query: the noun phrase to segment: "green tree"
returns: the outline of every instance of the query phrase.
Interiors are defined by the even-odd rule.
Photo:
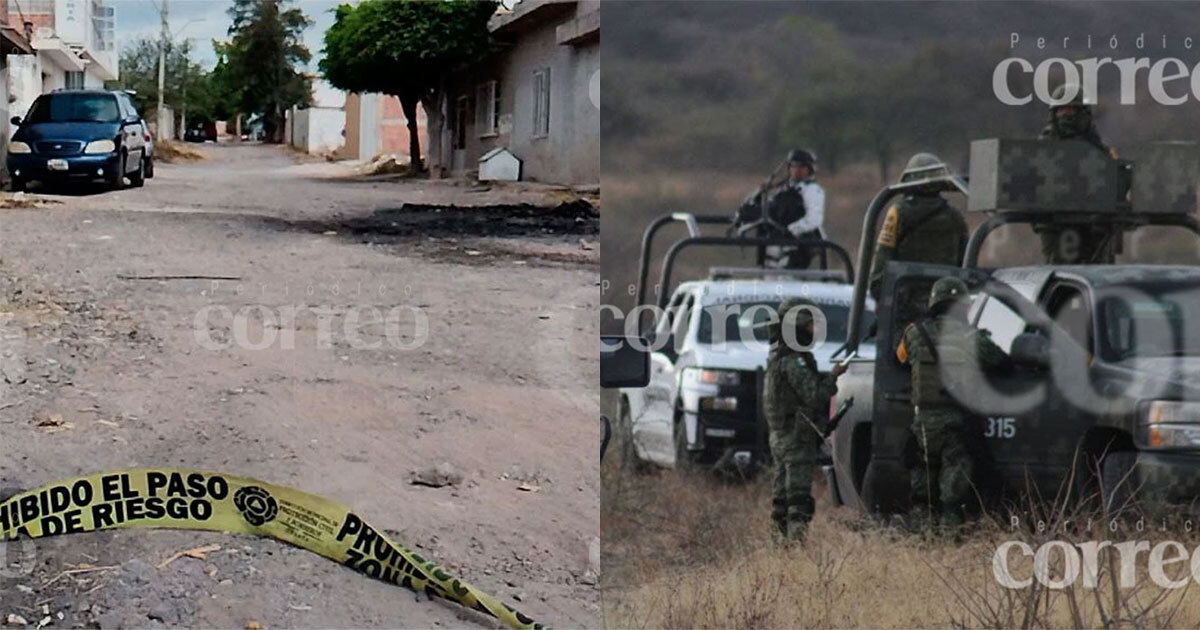
[[[156,38],[141,38],[130,43],[121,51],[119,62],[121,70],[120,79],[115,82],[110,82],[110,87],[137,92],[132,97],[135,104],[144,115],[149,115],[155,108],[158,96],[158,85],[157,81],[160,40]],[[189,75],[196,76],[205,71],[189,59],[186,43],[168,42],[166,53],[166,73],[167,80],[164,85],[164,102],[174,105],[180,102],[180,82],[171,79]]]
[[[188,120],[198,122],[222,119],[230,114],[227,100],[218,93],[218,86],[211,73],[191,59],[192,47],[187,40],[180,42],[167,42],[166,67],[164,87],[164,102],[172,106],[177,114],[181,114],[186,110]],[[121,76],[119,81],[109,82],[108,87],[133,91],[132,99],[143,117],[152,118],[157,104],[158,92],[157,71],[160,40],[156,38],[142,38],[132,42],[121,51],[120,58]]]
[[[236,108],[243,113],[262,113],[267,142],[282,142],[284,113],[292,107],[311,103],[311,81],[297,68],[311,60],[311,54],[302,42],[303,31],[312,23],[299,8],[288,7],[292,0],[235,0],[228,11],[232,21],[229,31],[230,41],[222,45],[218,76],[224,93],[237,96]]]
[[[487,52],[489,41],[487,22],[495,10],[496,3],[467,0],[446,0],[435,2],[420,0],[364,0],[355,6],[344,4],[337,8],[334,24],[326,31],[320,71],[334,87],[358,93],[376,92],[397,96],[408,124],[411,162],[417,170],[423,168],[417,126],[417,107],[421,102],[432,103],[443,74],[458,64],[475,60]]]

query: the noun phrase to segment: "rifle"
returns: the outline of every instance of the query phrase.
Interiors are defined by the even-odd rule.
[[[854,397],[852,396],[843,401],[830,418],[821,437],[827,439],[836,429],[841,420],[852,407],[854,403]]]

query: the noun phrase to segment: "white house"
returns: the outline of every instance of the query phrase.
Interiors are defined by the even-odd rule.
[[[9,55],[7,59],[7,75],[9,91],[7,120],[12,116],[23,116],[38,95],[60,88],[103,88],[105,81],[118,79],[118,55],[115,45],[115,9],[112,0],[22,0],[18,2],[5,0],[2,4],[4,24],[27,35],[36,54],[30,55]]]

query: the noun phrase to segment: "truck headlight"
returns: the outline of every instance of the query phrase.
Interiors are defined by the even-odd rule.
[[[88,143],[84,151],[85,154],[103,154],[115,151],[116,146],[113,140],[95,140]]]
[[[7,149],[10,154],[26,154],[31,153],[31,148],[27,143],[19,141],[10,141]]]
[[[1144,403],[1144,411],[1143,420],[1144,424],[1200,423],[1200,402],[1159,400]]]
[[[1170,401],[1152,401],[1144,405],[1142,423],[1138,428],[1138,440],[1143,447],[1154,449],[1200,449],[1200,402]]]
[[[740,375],[737,371],[691,368],[685,370],[684,377],[685,383],[694,384],[700,384],[724,386],[735,386],[739,384],[740,380]]]
[[[738,401],[736,397],[730,396],[725,397],[704,397],[699,399],[699,408],[703,411],[736,411]]]

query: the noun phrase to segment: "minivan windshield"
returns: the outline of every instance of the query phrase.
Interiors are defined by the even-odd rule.
[[[63,122],[95,122],[106,123],[119,121],[120,117],[117,99],[113,95],[97,93],[56,93],[39,96],[31,108],[25,122],[30,123]]]

